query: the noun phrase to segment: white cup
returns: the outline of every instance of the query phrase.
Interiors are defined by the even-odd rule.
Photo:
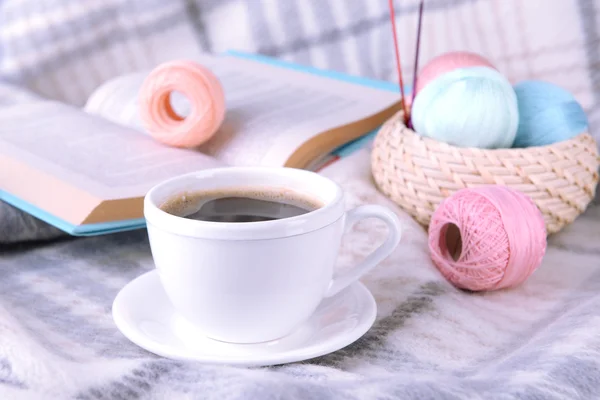
[[[308,319],[323,299],[334,295],[357,280],[390,254],[400,241],[401,234],[399,220],[393,212],[379,205],[364,205],[345,212],[343,191],[334,181],[315,173],[292,168],[226,167],[196,172],[173,178],[157,185],[148,192],[144,200],[144,210],[153,258],[163,286],[177,313],[206,336],[221,341],[237,343],[257,343],[283,338]],[[209,222],[183,218],[163,211],[159,206],[166,200],[180,193],[242,187],[292,190],[318,200],[324,205],[320,208],[298,216],[268,221],[235,223],[229,222]],[[334,275],[334,267],[344,231],[359,220],[370,217],[379,218],[387,224],[389,231],[387,238],[377,249],[349,271]]]

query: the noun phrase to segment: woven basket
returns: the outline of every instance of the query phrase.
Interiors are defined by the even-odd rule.
[[[461,148],[421,136],[405,126],[401,111],[385,122],[375,138],[371,159],[373,176],[376,184],[381,191],[424,226],[428,226],[431,216],[442,200],[462,188],[493,184],[505,185],[516,189],[531,197],[543,214],[549,234],[557,232],[583,212],[594,197],[600,163],[596,142],[590,134],[583,133],[571,139],[546,146],[517,149],[495,149]]]

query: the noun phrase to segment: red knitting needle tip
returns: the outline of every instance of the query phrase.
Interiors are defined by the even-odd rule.
[[[403,107],[405,123],[408,121],[408,112],[406,102],[404,96],[404,87],[403,83],[401,66],[399,49],[396,30],[395,19],[395,12],[393,4],[393,0],[388,0],[390,10],[390,14],[394,45],[396,61],[396,64],[400,89],[402,107]]]

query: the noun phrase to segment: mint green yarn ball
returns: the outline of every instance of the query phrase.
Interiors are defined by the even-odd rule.
[[[421,135],[459,147],[472,147],[488,149],[501,148],[510,148],[514,142],[518,127],[519,120],[517,96],[510,82],[496,70],[488,67],[477,66],[457,69],[441,75],[422,89],[417,95],[411,108],[411,119],[416,132]]]

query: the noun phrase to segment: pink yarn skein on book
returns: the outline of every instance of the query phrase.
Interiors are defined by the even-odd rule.
[[[474,291],[503,289],[516,286],[524,282],[540,265],[547,247],[545,222],[542,214],[530,198],[518,191],[499,184],[460,190],[444,200],[434,212],[429,228],[429,247],[432,260],[444,277],[457,287]]]
[[[165,144],[177,147],[194,147],[202,144],[209,140],[217,131],[224,120],[226,108],[224,92],[221,83],[215,74],[207,68],[197,63],[190,61],[182,60],[164,63],[152,70],[145,80],[140,90],[140,118],[145,128],[153,138]],[[184,95],[191,105],[191,110],[188,116],[180,116],[173,109],[170,98],[171,92],[178,92]]]

